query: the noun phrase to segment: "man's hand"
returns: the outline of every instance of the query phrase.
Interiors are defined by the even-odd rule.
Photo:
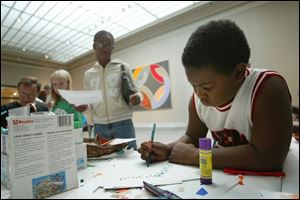
[[[89,105],[81,105],[77,106],[73,105],[78,112],[83,112],[87,110],[88,106]]]
[[[143,142],[138,150],[138,151],[141,155],[141,158],[146,161],[150,153],[152,154],[151,157],[151,161],[149,162],[159,161],[163,161],[168,159],[171,150],[167,145],[157,142],[153,142],[153,143],[150,141],[146,142]]]
[[[199,165],[199,150],[192,144],[180,143],[176,143],[178,144],[175,144],[171,153],[169,157],[169,161],[175,163],[191,165]]]
[[[137,93],[135,94],[130,96],[130,103],[133,105],[137,105],[141,103],[141,101],[140,97]]]

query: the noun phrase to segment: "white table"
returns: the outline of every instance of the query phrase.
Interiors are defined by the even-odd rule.
[[[213,184],[208,186],[200,185],[199,179],[197,180],[185,181],[181,184],[177,184],[161,186],[162,189],[166,189],[175,193],[182,198],[229,198],[233,199],[250,198],[262,198],[260,191],[283,192],[287,192],[297,194],[299,195],[299,144],[294,138],[291,143],[291,147],[283,167],[286,177],[282,178],[278,177],[250,176],[244,176],[244,185],[237,185],[227,192],[224,193],[226,186],[231,185],[238,182],[238,176],[226,174],[219,170],[213,170]],[[153,197],[153,195],[148,192],[143,188],[139,188],[118,190],[105,190],[101,188],[97,188],[98,183],[103,180],[101,168],[105,161],[97,160],[88,161],[88,168],[78,171],[78,175],[79,187],[66,192],[49,197],[49,198],[62,199],[83,199],[116,198],[136,198],[140,199]],[[200,188],[204,188],[209,193],[204,196],[197,195],[196,193]],[[7,197],[7,190],[1,186],[1,197],[3,198]],[[128,159],[128,166],[132,161]]]

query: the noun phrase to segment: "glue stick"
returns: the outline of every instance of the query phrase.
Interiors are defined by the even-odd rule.
[[[204,185],[212,184],[212,158],[211,143],[211,139],[209,138],[199,138],[199,158],[200,176],[200,180],[201,184],[206,184]]]

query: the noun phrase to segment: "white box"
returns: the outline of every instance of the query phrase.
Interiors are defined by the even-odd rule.
[[[11,194],[11,198],[43,198],[78,187],[78,183],[76,157],[74,138],[74,133],[73,114],[69,115],[54,115],[32,116],[19,116],[7,118],[8,122],[8,135],[10,147],[8,156],[9,166],[9,177]]]
[[[82,144],[83,142],[83,129],[82,128],[78,128],[73,130],[75,144]]]

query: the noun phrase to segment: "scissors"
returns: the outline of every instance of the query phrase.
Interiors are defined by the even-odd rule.
[[[167,190],[164,190],[157,187],[151,184],[144,181],[143,180],[144,187],[146,190],[156,195],[157,196],[162,196],[167,198],[168,199],[181,199],[180,197],[173,193]]]

